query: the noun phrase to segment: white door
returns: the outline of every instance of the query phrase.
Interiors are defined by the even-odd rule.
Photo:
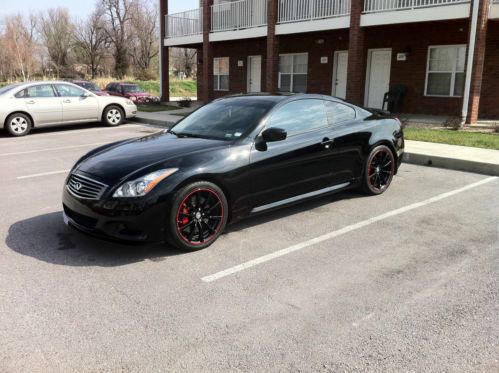
[[[370,50],[368,56],[367,78],[366,83],[366,106],[373,108],[382,108],[384,95],[389,89],[391,65],[391,57],[392,53],[391,49],[385,49],[381,50]]]
[[[348,60],[348,51],[341,51],[339,52],[335,52],[335,55],[333,71],[333,82],[332,95],[342,99],[346,99],[347,78]]]
[[[261,92],[261,72],[262,56],[248,56],[248,93],[256,93]]]

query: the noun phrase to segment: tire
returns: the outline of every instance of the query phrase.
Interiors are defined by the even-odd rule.
[[[125,116],[124,111],[120,107],[115,105],[111,105],[111,106],[106,107],[103,113],[103,115],[102,120],[104,124],[111,127],[115,127],[120,125],[124,122]]]
[[[29,134],[32,128],[32,122],[29,116],[21,113],[14,113],[8,117],[5,123],[5,128],[7,132],[10,136],[18,137],[25,136]]]
[[[204,249],[213,244],[224,230],[227,223],[228,215],[228,205],[227,200],[222,190],[214,184],[209,182],[196,182],[185,186],[174,195],[169,218],[167,222],[169,243],[175,247],[185,251],[195,251]]]
[[[362,188],[364,192],[370,195],[379,195],[385,192],[390,185],[394,175],[395,167],[395,158],[393,153],[390,148],[384,145],[379,145],[372,149],[366,162],[364,169]]]

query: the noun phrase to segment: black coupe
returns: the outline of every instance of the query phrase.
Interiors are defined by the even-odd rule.
[[[364,109],[332,97],[319,95],[241,95],[217,100],[199,109],[182,120],[170,130],[149,136],[105,145],[88,153],[76,163],[67,179],[63,194],[64,218],[69,224],[86,233],[126,241],[165,241],[184,250],[202,249],[212,244],[230,221],[322,195],[352,188],[360,188],[369,194],[381,194],[388,188],[402,160],[404,141],[400,121],[380,111]]]

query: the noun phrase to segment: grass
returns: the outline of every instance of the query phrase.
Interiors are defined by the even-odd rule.
[[[499,150],[499,135],[492,133],[485,133],[461,131],[457,131],[441,129],[432,129],[408,127],[404,129],[405,140],[412,140],[436,143],[474,147]]]
[[[179,107],[167,105],[159,104],[153,104],[151,105],[138,105],[138,110],[144,112],[158,112],[174,110],[178,110],[180,108]]]

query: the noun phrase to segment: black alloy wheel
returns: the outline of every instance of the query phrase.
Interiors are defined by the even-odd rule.
[[[395,158],[391,149],[384,145],[381,145],[374,148],[371,152],[366,163],[363,188],[366,193],[373,195],[378,195],[384,193],[390,185],[394,175],[395,167]]]

